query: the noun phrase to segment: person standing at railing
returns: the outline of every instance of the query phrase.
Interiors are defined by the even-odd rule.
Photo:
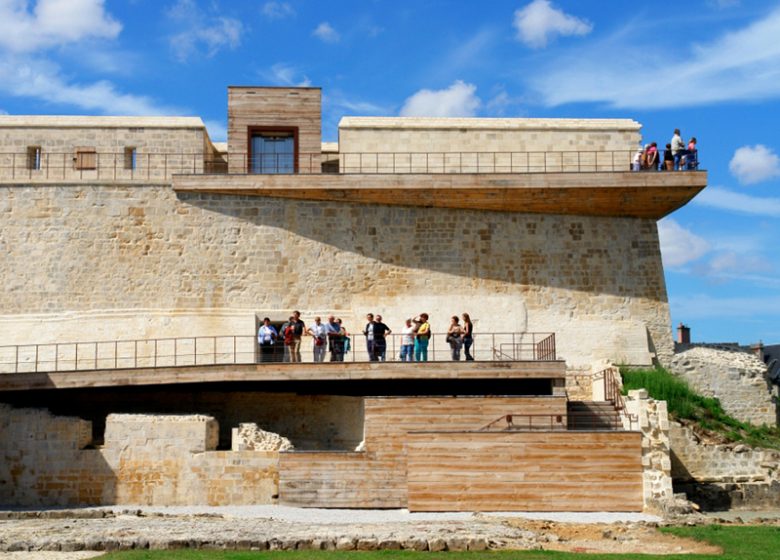
[[[281,334],[284,346],[284,353],[283,362],[288,363],[294,361],[293,355],[294,341],[294,317],[290,316],[287,322],[284,323],[281,328]]]
[[[690,170],[695,170],[698,166],[698,158],[697,141],[695,137],[692,137],[689,142],[687,148],[687,153],[685,157],[685,169]]]
[[[340,319],[337,320],[332,314],[328,318],[328,322],[326,325],[327,333],[331,355],[330,362],[344,362],[345,346],[345,340],[347,336],[346,330],[341,325]]]
[[[274,361],[274,348],[278,333],[274,327],[270,324],[270,318],[265,317],[261,326],[259,327],[258,332],[257,339],[260,346],[260,362],[270,362]]]
[[[462,344],[462,340],[463,330],[459,322],[459,318],[456,316],[452,316],[450,325],[447,332],[447,341],[451,349],[451,356],[453,361],[459,361],[461,356],[460,355]]]
[[[313,338],[313,359],[315,363],[319,363],[324,362],[327,346],[327,329],[325,325],[321,323],[321,318],[317,315],[314,319],[314,323],[307,331]]]
[[[305,323],[300,318],[300,312],[296,310],[293,313],[293,343],[291,351],[291,362],[302,362],[301,351],[302,338],[306,330]]]
[[[411,318],[406,318],[405,325],[401,332],[401,341],[400,360],[403,362],[409,362],[413,361],[414,345],[415,331],[415,327]]]
[[[382,316],[377,314],[374,326],[374,361],[386,361],[387,340],[385,336],[392,334],[392,332],[388,326],[382,322]]]
[[[367,323],[363,331],[363,333],[366,338],[366,348],[368,357],[371,362],[376,360],[374,348],[375,340],[374,327],[375,321],[373,313],[368,313],[366,316]]]
[[[420,324],[416,331],[415,342],[415,361],[420,362],[428,362],[428,346],[432,333],[430,325],[428,321],[429,317],[427,313],[422,313],[415,320],[415,322]]]
[[[462,313],[463,325],[463,344],[465,355],[465,361],[473,361],[474,359],[470,352],[471,347],[473,344],[473,324],[468,313]]]
[[[680,164],[684,156],[688,154],[681,136],[680,129],[675,129],[671,142],[671,150],[674,162],[674,170],[681,170],[682,168]]]

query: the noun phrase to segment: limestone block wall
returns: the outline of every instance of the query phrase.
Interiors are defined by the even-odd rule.
[[[752,354],[736,350],[719,349],[703,347],[694,347],[674,355],[670,365],[671,371],[682,378],[697,392],[705,396],[718,398],[725,411],[739,420],[757,425],[776,425],[778,421],[777,400],[777,386],[772,384],[769,378],[767,367],[759,358]]]
[[[589,367],[597,358],[632,364],[649,364],[653,355],[671,356],[671,328],[656,225],[653,220],[524,214],[299,201],[224,195],[176,194],[167,186],[7,186],[0,187],[0,249],[5,257],[0,274],[0,338],[7,344],[84,340],[105,340],[227,334],[253,334],[256,315],[285,320],[292,309],[300,309],[305,320],[332,312],[342,317],[349,332],[361,330],[366,312],[382,313],[386,323],[399,332],[405,318],[427,310],[435,332],[445,332],[451,315],[470,311],[476,328],[475,352],[490,353],[480,332],[555,331],[559,353],[573,367]]]
[[[754,448],[741,444],[709,444],[702,441],[691,428],[675,422],[671,424],[670,437],[672,448],[672,475],[676,486],[705,509],[719,509],[733,507],[768,507],[775,508],[780,501],[780,451]]]
[[[673,492],[671,470],[669,427],[669,420],[666,402],[649,398],[646,389],[630,391],[625,401],[627,413],[634,416],[638,422],[638,427],[642,434],[642,454],[644,499],[645,507],[654,510],[662,510],[673,498]]]
[[[372,165],[377,164],[381,167],[394,166],[399,170],[413,169],[424,173],[426,165],[433,171],[457,171],[459,167],[469,168],[478,166],[483,171],[496,164],[496,171],[520,170],[527,165],[533,170],[545,172],[545,165],[556,166],[598,165],[606,169],[613,166],[612,155],[595,160],[594,152],[621,152],[614,161],[614,169],[627,170],[631,154],[641,139],[639,123],[629,119],[490,119],[371,117],[343,117],[339,125],[339,150],[342,169],[356,171],[360,166],[370,172]],[[573,152],[572,156],[564,160],[551,156],[551,152]],[[397,153],[394,161],[380,155]],[[444,158],[438,155],[443,153],[452,154]],[[512,158],[507,157],[510,152],[516,153]],[[478,159],[474,153],[484,153]],[[581,152],[580,160],[574,152]],[[548,153],[546,163],[543,153]]]
[[[0,116],[0,181],[25,179],[37,182],[96,180],[170,180],[171,173],[204,172],[204,159],[214,159],[214,149],[201,119],[189,117],[164,117],[144,118],[122,117],[35,117]],[[97,170],[77,169],[75,163],[77,149],[95,149]],[[40,169],[34,170],[27,169],[27,149],[31,146],[41,147]],[[124,150],[131,147],[136,148],[136,169],[126,169]]]
[[[0,406],[0,504],[18,506],[143,504],[150,505],[232,505],[273,503],[278,493],[278,453],[262,451],[215,451],[218,428],[213,418],[200,415],[178,416],[126,415],[112,414],[107,419],[105,445],[96,449],[88,447],[91,440],[91,423],[74,417],[57,417],[42,409],[16,409],[6,405]]]

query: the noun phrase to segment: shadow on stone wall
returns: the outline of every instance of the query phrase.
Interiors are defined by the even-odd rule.
[[[182,203],[252,224],[287,232],[308,240],[387,265],[502,282],[550,287],[626,297],[641,297],[665,301],[663,273],[655,221],[650,220],[577,216],[558,216],[429,208],[315,202],[250,196],[180,193],[175,194]],[[287,245],[283,235],[273,235],[267,240],[286,258],[305,247]],[[370,285],[373,281],[368,264],[364,277],[351,278],[352,282]]]

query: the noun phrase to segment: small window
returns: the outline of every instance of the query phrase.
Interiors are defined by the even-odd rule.
[[[124,169],[128,170],[132,170],[136,169],[137,163],[137,151],[135,147],[126,147],[124,150]]]
[[[28,169],[33,170],[41,170],[42,148],[39,146],[29,146],[27,149],[27,165]]]
[[[97,168],[97,156],[95,148],[77,148],[75,160],[75,169],[80,170],[93,170]]]

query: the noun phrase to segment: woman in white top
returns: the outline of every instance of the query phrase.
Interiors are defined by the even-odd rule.
[[[401,345],[401,350],[400,357],[401,361],[409,362],[413,361],[415,327],[412,323],[412,319],[408,318],[405,323],[405,327],[402,328]]]

